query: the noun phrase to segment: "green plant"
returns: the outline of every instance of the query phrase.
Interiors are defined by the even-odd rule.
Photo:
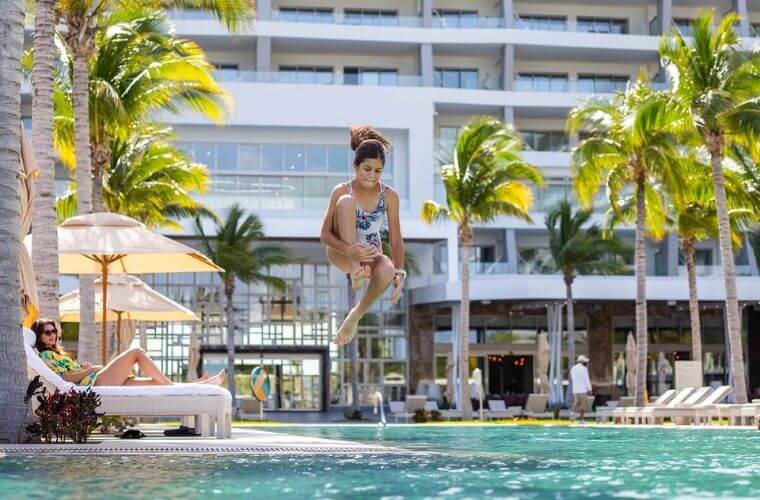
[[[430,412],[430,418],[432,422],[440,422],[445,421],[441,412],[436,410],[434,410]]]
[[[117,415],[102,415],[100,419],[98,430],[102,433],[107,434],[114,432],[122,432],[129,427],[133,427],[137,424],[134,419]]]
[[[56,443],[63,442],[68,438],[77,443],[86,443],[89,436],[95,428],[98,422],[98,417],[102,415],[95,411],[101,405],[100,396],[89,388],[85,391],[78,391],[74,390],[64,393],[56,389],[53,393],[49,393],[40,380],[38,375],[29,384],[25,400],[26,404],[36,396],[38,405],[34,412],[37,421],[27,426],[27,431],[34,436],[50,444],[54,438]]]
[[[361,421],[363,418],[362,411],[359,409],[346,409],[344,412],[344,416],[345,420],[350,421]]]
[[[428,421],[429,417],[429,413],[424,409],[418,409],[420,410],[416,410],[413,419],[415,423],[424,423]]]

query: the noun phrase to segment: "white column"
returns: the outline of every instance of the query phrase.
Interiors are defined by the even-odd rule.
[[[678,276],[679,258],[680,244],[677,236],[674,232],[667,235],[667,245],[666,249],[667,253],[667,276]]]
[[[502,0],[502,15],[505,20],[505,28],[512,28],[514,24],[514,15],[515,17],[514,9],[513,0]]]
[[[459,336],[460,314],[460,303],[457,302],[451,305],[451,337],[452,359],[454,366],[454,387],[449,389],[457,409],[461,409],[459,383],[460,379],[459,372],[459,360],[460,348]]]
[[[433,0],[422,0],[421,7],[422,13],[421,11],[422,23],[423,27],[432,27]]]
[[[748,9],[747,0],[732,0],[732,10],[737,13],[741,17],[739,30],[742,37],[750,37],[750,29],[749,14]]]
[[[516,234],[514,229],[505,229],[506,233],[507,261],[507,269],[510,274],[517,274],[518,268],[518,253],[516,239]]]
[[[267,72],[272,71],[271,56],[271,37],[258,37],[256,41],[256,71]]]
[[[759,273],[757,261],[755,252],[753,247],[750,243],[748,237],[744,237],[744,245],[746,245],[749,264],[752,276],[757,276]]]
[[[657,28],[658,34],[670,33],[672,22],[672,0],[657,0]]]
[[[433,51],[432,44],[428,43],[420,44],[420,74],[422,78],[422,86],[429,87],[433,86],[433,70],[434,66],[433,59]]]
[[[502,49],[502,80],[503,90],[510,91],[514,89],[514,59],[515,57],[513,44],[505,44]]]
[[[514,125],[514,108],[511,106],[505,106],[503,109],[503,119],[504,123],[509,125],[510,124]]]
[[[271,0],[256,0],[256,18],[263,20],[271,20],[272,9]]]

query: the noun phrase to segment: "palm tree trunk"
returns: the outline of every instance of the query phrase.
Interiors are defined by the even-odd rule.
[[[469,355],[470,293],[470,282],[469,257],[471,241],[469,236],[461,238],[461,247],[460,252],[462,277],[461,278],[461,292],[460,315],[459,333],[460,347],[459,368],[460,386],[460,399],[462,407],[463,419],[472,419],[472,406],[470,398],[469,382]],[[465,232],[469,235],[470,231],[469,227],[460,229],[460,232]]]
[[[575,351],[575,341],[574,318],[574,308],[572,292],[572,277],[565,279],[566,289],[567,311],[568,351],[568,365],[572,367],[576,358]],[[566,402],[568,407],[572,407],[573,390],[572,389],[572,379],[569,380]]]
[[[733,248],[731,240],[731,231],[728,212],[724,177],[722,167],[723,138],[719,136],[713,136],[709,142],[710,153],[718,219],[719,239],[726,299],[725,304],[728,331],[726,332],[731,352],[731,362],[733,373],[733,392],[736,403],[743,404],[747,402],[747,394],[744,363],[743,358],[742,323],[739,311]]]
[[[637,352],[638,359],[637,368],[637,377],[635,395],[635,404],[641,407],[644,403],[644,396],[646,389],[648,338],[647,308],[646,295],[646,257],[645,234],[645,186],[643,180],[637,182],[636,205],[635,261],[635,269],[637,290],[635,303]]]
[[[702,360],[701,322],[700,318],[696,270],[695,246],[693,241],[687,238],[683,238],[681,243],[686,263],[689,288],[689,304],[692,346],[692,360],[699,361],[701,368]]]
[[[100,144],[92,144],[93,151],[91,160],[92,168],[92,196],[93,210],[96,212],[106,212],[107,210],[103,196],[103,189],[104,177],[110,158],[110,152],[108,147]]]
[[[32,253],[32,260],[36,275],[40,315],[58,321],[58,303],[59,281],[55,202],[54,163],[55,155],[52,138],[53,118],[53,82],[54,62],[57,50],[54,44],[55,22],[55,0],[37,0],[34,37],[34,59],[32,77],[33,88],[32,121],[32,143],[35,156],[41,173],[36,181],[36,197],[34,204],[32,227],[33,240]]]
[[[348,344],[349,354],[349,372],[352,396],[352,409],[356,412],[360,411],[360,402],[358,382],[358,339],[355,338],[353,341]],[[348,310],[350,311],[356,301],[356,294],[354,289],[350,280],[350,275],[347,275],[348,290],[347,294],[348,302]]]
[[[20,63],[23,47],[24,2],[20,0],[13,0],[0,3],[0,97],[0,189],[0,396],[0,441],[20,442],[23,438],[23,426],[26,408],[23,400],[27,384],[27,369],[22,340],[19,330],[21,305],[18,253],[19,249],[20,202],[18,190],[18,177],[21,153],[21,67]]]
[[[77,199],[78,206],[77,210],[78,214],[87,214],[92,212],[92,192],[89,113],[89,75],[88,62],[89,52],[75,47],[73,51],[72,99],[74,108]],[[94,363],[100,363],[100,336],[96,330],[94,319],[95,312],[94,299],[94,278],[90,276],[80,275],[80,316],[78,350],[78,357],[80,361],[88,361]]]
[[[225,280],[226,311],[227,331],[227,378],[228,388],[232,396],[233,416],[237,407],[234,366],[235,354],[235,328],[233,296],[234,294],[234,278]]]

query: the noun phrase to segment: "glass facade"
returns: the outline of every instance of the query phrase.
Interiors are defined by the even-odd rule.
[[[627,19],[604,18],[596,17],[578,17],[577,22],[577,32],[595,33],[626,34],[629,32],[628,23]]]
[[[350,179],[353,174],[352,153],[346,145],[314,144],[246,143],[226,143],[184,142],[177,145],[192,157],[194,161],[205,164],[211,172],[211,184],[206,197],[222,196],[231,199],[235,197],[243,198],[248,209],[283,210],[302,208],[322,208],[335,185]],[[394,158],[392,151],[386,155],[386,163],[383,173],[383,181],[393,185],[403,200],[407,195],[405,182],[394,182]]]
[[[563,16],[546,16],[524,15],[520,15],[515,21],[516,26],[525,29],[556,31],[565,31],[567,28],[567,18]]]
[[[451,88],[474,89],[479,88],[479,83],[478,70],[474,69],[439,68],[435,68],[434,73],[434,87],[440,87]]]
[[[566,134],[562,131],[521,131],[522,138],[527,148],[536,151],[568,151],[569,140]]]
[[[337,347],[329,341],[344,318],[348,308],[346,276],[325,264],[293,264],[271,268],[270,274],[286,281],[285,290],[277,291],[263,284],[249,284],[237,282],[233,297],[235,337],[236,346],[243,352],[236,360],[236,372],[242,384],[244,394],[248,376],[252,368],[262,363],[272,365],[272,370],[282,374],[277,410],[286,404],[292,409],[316,409],[314,399],[319,392],[314,378],[316,370],[321,378],[319,384],[330,384],[330,405],[350,404],[349,352],[345,346]],[[165,323],[149,324],[147,329],[150,354],[174,380],[184,380],[187,373],[187,357],[190,335],[194,328],[205,351],[213,352],[204,366],[207,371],[224,367],[224,355],[220,353],[226,344],[227,324],[225,312],[226,301],[220,276],[212,273],[158,274],[144,277],[155,289],[194,311],[201,317],[201,323]],[[375,391],[382,391],[386,400],[403,398],[407,377],[407,320],[405,299],[394,305],[390,303],[390,289],[362,319],[356,340],[358,349],[358,378],[362,401],[368,405]],[[321,374],[314,364],[314,348],[322,348],[329,352],[330,374]],[[289,357],[267,354],[262,362],[253,352],[284,347],[293,352]],[[300,347],[305,351],[303,355],[298,354]]]
[[[631,77],[624,75],[602,75],[578,74],[578,91],[585,93],[611,93],[625,90]]]
[[[568,74],[562,74],[528,73],[519,73],[515,82],[515,90],[519,91],[540,92],[568,92]]]
[[[478,28],[478,11],[460,10],[435,10],[433,13],[433,27],[440,28]]]
[[[365,25],[377,25],[381,26],[394,25],[398,25],[398,11],[392,10],[360,9],[344,9],[344,21],[346,24]]]

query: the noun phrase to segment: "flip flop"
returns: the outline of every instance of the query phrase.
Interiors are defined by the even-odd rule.
[[[182,425],[177,429],[168,429],[164,430],[164,435],[169,437],[184,436],[200,436],[201,434],[195,431],[195,429]]]

